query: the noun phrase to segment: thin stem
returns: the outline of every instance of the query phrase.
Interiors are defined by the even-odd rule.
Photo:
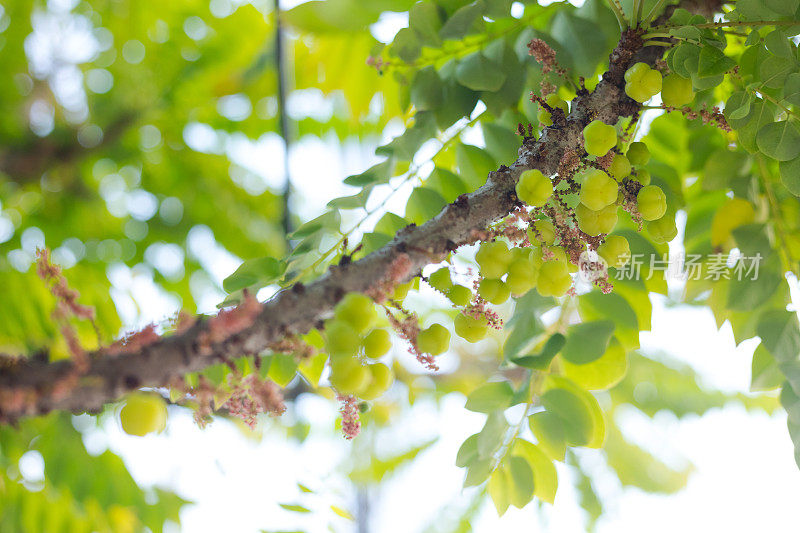
[[[615,15],[619,25],[622,32],[629,27],[629,23],[627,18],[625,15],[621,5],[618,0],[608,0],[609,5],[612,11]]]
[[[282,225],[287,241],[287,245],[290,245],[288,236],[293,230],[291,217],[290,204],[292,192],[292,185],[289,162],[291,137],[289,122],[286,106],[286,100],[287,86],[282,23],[280,0],[275,0],[274,7],[275,25],[275,36],[274,47],[277,78],[279,122],[279,132],[284,142],[284,168],[285,182],[282,194],[283,206]]]
[[[365,222],[371,216],[384,207],[391,197],[408,182],[417,177],[422,164],[419,164],[409,170],[408,175],[393,186],[390,192],[375,206],[371,210],[366,210],[363,216],[359,219],[355,225],[341,235],[340,239],[328,249],[321,254],[319,258],[303,270],[288,283],[300,279],[308,273],[313,271],[334,253],[338,248],[344,244],[345,240]],[[465,129],[474,125],[488,112],[485,110],[466,123],[448,138],[442,142],[442,146],[431,156],[430,160],[433,160],[448,148],[451,142],[458,138]]]
[[[644,0],[634,0],[634,11],[635,25],[638,29],[642,22],[642,15]]]

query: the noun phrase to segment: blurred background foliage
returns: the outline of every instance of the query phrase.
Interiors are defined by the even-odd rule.
[[[66,347],[51,319],[54,301],[31,267],[36,248],[48,245],[84,304],[95,306],[103,343],[145,322],[179,311],[210,312],[228,295],[248,286],[265,298],[282,285],[314,277],[361,241],[360,255],[378,248],[406,223],[427,221],[448,202],[482,184],[488,171],[513,161],[521,139],[513,133],[519,123],[537,125],[537,106],[527,97],[543,80],[558,84],[568,100],[580,75],[592,87],[620,33],[614,15],[600,0],[588,0],[582,5],[507,1],[311,0],[280,13],[286,98],[279,97],[276,10],[272,1],[184,0],[157,3],[128,0],[0,0],[0,142],[0,350],[30,354],[47,346],[55,358],[67,356]],[[681,418],[733,403],[771,413],[779,405],[775,395],[728,394],[703,387],[693,370],[659,354],[639,352],[638,332],[650,329],[652,292],[661,293],[670,302],[712,307],[719,325],[728,319],[738,343],[755,335],[762,312],[782,310],[790,299],[782,274],[798,269],[796,259],[770,271],[771,278],[755,293],[728,281],[673,287],[656,274],[650,281],[618,283],[614,296],[580,295],[573,308],[586,320],[610,317],[627,358],[627,377],[599,397],[607,416],[607,440],[601,456],[623,485],[667,495],[683,488],[692,468],[668,465],[626,437],[615,413],[634,410],[650,418],[665,410]],[[81,437],[102,423],[95,417],[56,414],[0,429],[0,531],[161,531],[186,502],[170,491],[138,488],[120,459],[109,451],[89,454]],[[730,150],[731,135],[673,113],[654,118],[645,139],[653,155],[649,170],[668,195],[670,209],[686,211],[685,250],[712,252],[710,221],[732,190],[754,202],[765,226],[780,225],[797,249],[798,199],[781,186],[777,166],[741,149]],[[506,361],[540,344],[548,329],[539,319],[557,304],[537,296],[503,309],[509,327],[481,345],[455,344],[452,363],[439,376],[426,376],[397,349],[395,390],[363,416],[365,432],[354,444],[354,455],[342,465],[358,495],[370,494],[434,442],[417,443],[390,456],[379,451],[380,435],[392,431],[392,422],[422,400],[438,402],[452,393],[468,394],[495,372],[516,386],[526,379]],[[331,144],[345,158],[356,158],[348,178],[317,167],[286,165],[286,158],[302,158],[309,139]],[[270,376],[292,394],[331,394],[319,383],[322,367],[287,368],[271,360]],[[591,523],[600,516],[604,505],[576,451],[565,455]],[[570,81],[548,78],[528,54],[527,43],[536,36],[554,47]],[[754,360],[753,390],[775,390],[784,379],[771,352],[761,348]],[[455,313],[448,303],[423,287],[410,301],[425,322]],[[482,487],[456,506],[457,519],[434,530],[466,531],[483,502]],[[336,180],[329,211],[309,212],[304,195],[324,180]],[[302,446],[311,422],[291,413],[271,426]],[[621,219],[634,253],[666,251]],[[697,102],[715,105],[733,91],[729,80],[698,92]],[[766,252],[776,247],[772,228],[768,238],[742,233],[736,245]],[[251,277],[225,287],[222,281],[246,259],[243,269]],[[44,464],[38,477],[21,475],[20,463]],[[87,347],[98,345],[93,330],[85,324],[80,331]],[[309,511],[299,504],[283,506],[287,514]],[[226,369],[214,368],[207,373],[221,383]],[[386,32],[399,17],[403,29]],[[286,167],[293,170],[287,194]],[[461,267],[474,266],[467,253]],[[770,182],[777,190],[765,200]]]

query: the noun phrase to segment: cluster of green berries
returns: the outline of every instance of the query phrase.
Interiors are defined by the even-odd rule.
[[[694,98],[693,84],[691,80],[674,73],[668,75],[662,79],[661,73],[640,62],[635,64],[628,69],[624,76],[626,84],[625,91],[628,96],[640,103],[647,101],[653,96],[661,91],[662,101],[666,106],[679,107],[689,104]]]
[[[379,397],[390,387],[394,379],[391,369],[382,363],[363,363],[359,355],[363,355],[366,359],[378,359],[387,353],[393,344],[388,330],[377,327],[378,317],[375,306],[369,297],[358,293],[348,293],[334,309],[334,317],[325,323],[326,348],[329,354],[331,371],[330,378],[331,385],[341,394],[353,395],[365,400],[371,400]]]

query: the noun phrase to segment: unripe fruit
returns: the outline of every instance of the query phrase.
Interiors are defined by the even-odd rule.
[[[363,333],[369,330],[377,320],[377,314],[372,300],[364,294],[352,292],[346,295],[337,305],[334,310],[334,317],[339,320],[349,323],[358,333]]]
[[[741,198],[733,198],[726,201],[715,214],[712,220],[711,227],[711,244],[716,247],[723,244],[731,237],[732,231],[740,226],[753,222],[755,215],[753,207],[751,203]]]
[[[575,209],[575,213],[579,229],[588,235],[594,236],[603,233],[608,233],[612,231],[618,220],[617,206],[613,204],[606,207],[598,211],[594,211],[590,209],[582,204],[579,204]]]
[[[641,142],[632,142],[629,147],[626,156],[631,164],[637,166],[643,166],[650,160],[650,153],[645,143]]]
[[[662,75],[656,70],[651,69],[649,65],[640,62],[635,64],[627,70],[624,76],[626,82],[625,91],[628,96],[640,103],[644,102],[662,90]]]
[[[568,291],[572,284],[572,279],[567,269],[566,263],[559,261],[550,261],[542,264],[539,273],[539,278],[537,284],[537,290],[543,296],[550,296],[559,297],[564,295]]]
[[[506,280],[506,285],[514,296],[522,296],[530,290],[535,287],[538,277],[538,270],[533,261],[532,256],[526,259],[522,258],[513,261],[509,267],[509,271]]]
[[[487,334],[489,329],[488,322],[484,317],[475,318],[459,313],[454,320],[454,326],[456,334],[469,342],[477,342],[484,338]]]
[[[428,280],[429,284],[435,289],[441,292],[446,293],[452,285],[452,282],[449,269],[448,267],[443,267],[431,274]]]
[[[528,234],[529,240],[532,244],[543,243],[550,245],[554,243],[556,235],[555,232],[555,228],[552,222],[546,219],[536,220],[533,224],[535,231],[531,228],[528,229]]]
[[[549,199],[553,192],[553,188],[551,180],[542,174],[542,172],[536,169],[531,169],[521,173],[519,180],[516,186],[516,193],[518,198],[529,205],[537,207],[542,205]]]
[[[648,222],[647,226],[647,230],[654,242],[659,243],[666,243],[671,241],[677,236],[678,232],[674,215],[668,213],[654,221]]]
[[[649,172],[645,169],[637,169],[634,179],[643,185],[649,185],[651,181],[651,176]]]
[[[694,98],[694,94],[692,80],[683,77],[674,73],[672,73],[664,78],[662,90],[661,89],[663,103],[667,106],[674,107],[681,107],[690,103]]]
[[[438,355],[447,351],[449,347],[450,339],[450,333],[448,329],[439,324],[435,323],[426,329],[419,332],[417,339],[417,346],[420,351],[434,355]]]
[[[616,145],[617,139],[616,129],[612,126],[606,124],[599,120],[594,120],[585,127],[583,131],[584,141],[584,146],[587,153],[598,157],[602,157],[612,148]]]
[[[471,300],[473,295],[471,290],[467,287],[460,285],[455,284],[451,287],[447,294],[452,303],[458,306],[464,306],[468,305]]]
[[[666,197],[663,191],[657,185],[647,185],[640,190],[637,196],[637,208],[643,219],[649,221],[657,220],[663,216],[666,211]]]
[[[351,355],[357,353],[361,343],[360,335],[349,323],[342,320],[333,319],[328,321],[325,326],[326,348],[329,354],[333,355]]]
[[[625,265],[630,259],[630,247],[628,241],[624,237],[617,235],[609,235],[606,239],[604,243],[599,246],[597,250],[598,255],[604,259],[609,267],[619,268]]]
[[[569,112],[568,104],[555,93],[552,93],[545,98],[545,102],[553,109],[558,108],[562,109],[566,116]],[[537,113],[537,118],[540,124],[544,126],[551,126],[553,123],[551,114],[547,109],[540,107]]]
[[[364,338],[362,344],[365,356],[375,359],[379,358],[386,354],[391,348],[392,345],[391,338],[389,331],[385,329],[374,329]]]
[[[412,286],[417,282],[418,278],[414,278],[414,279],[406,283],[396,285],[393,292],[392,297],[393,300],[400,301],[404,300]]]
[[[495,241],[481,244],[477,252],[475,257],[481,272],[485,277],[494,278],[501,278],[506,272],[509,264],[512,258],[512,254],[507,245],[501,241]]]
[[[120,419],[123,431],[130,435],[143,436],[149,433],[163,431],[166,426],[167,412],[166,404],[163,398],[155,393],[132,393],[127,398],[125,406],[120,410]]]
[[[331,356],[331,366],[330,383],[339,393],[357,395],[369,386],[371,379],[371,375],[365,366],[352,356],[343,355],[341,356]]]
[[[484,299],[493,304],[499,305],[507,301],[510,295],[510,289],[504,282],[498,279],[486,278],[481,281],[478,290],[478,294]]]
[[[364,400],[373,400],[383,395],[390,387],[394,380],[394,375],[389,367],[381,363],[368,365],[366,368],[370,377],[370,383],[359,393],[359,397]]]
[[[581,184],[580,199],[581,203],[590,209],[597,211],[615,202],[617,198],[618,190],[618,184],[604,172],[593,168],[587,171],[582,186]]]
[[[630,162],[626,156],[616,153],[609,168],[609,173],[616,181],[621,182],[626,177],[630,175],[632,167]]]

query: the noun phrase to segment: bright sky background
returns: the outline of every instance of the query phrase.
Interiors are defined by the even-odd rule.
[[[354,447],[330,430],[337,416],[335,402],[303,396],[294,407],[315,421],[309,437],[301,447],[262,423],[263,436],[248,436],[233,424],[220,419],[201,431],[185,410],[173,409],[166,434],[139,438],[124,435],[114,420],[108,419],[104,430],[86,434],[87,448],[99,452],[109,447],[124,458],[131,472],[143,486],[165,486],[196,503],[182,512],[183,533],[203,533],[302,530],[324,532],[330,519],[340,532],[355,531],[352,523],[326,510],[333,503],[355,512],[354,494],[337,469]],[[623,490],[603,471],[597,479],[610,508],[598,525],[601,533],[700,531],[765,532],[796,532],[796,507],[800,499],[800,479],[783,414],[746,413],[742,408],[732,407],[679,421],[666,413],[651,420],[631,415],[623,421],[629,436],[669,463],[691,462],[697,468],[684,492],[667,497],[649,495],[635,489]],[[439,441],[373,496],[372,532],[417,532],[443,520],[442,505],[467,503],[475,489],[462,491],[463,471],[454,466],[455,454],[463,439],[481,428],[483,417],[464,410],[464,397],[451,394],[438,410],[433,404],[417,404],[411,414],[398,421],[386,447],[407,447],[439,436]],[[666,306],[663,298],[654,299],[653,331],[641,334],[644,353],[664,353],[693,365],[709,385],[733,392],[748,392],[751,361],[755,340],[736,347],[727,324],[719,332],[708,309]],[[347,192],[341,180],[373,163],[372,148],[351,143],[339,144],[309,137],[295,143],[288,162],[297,192],[294,205],[305,219],[320,214],[328,200]],[[570,471],[560,465],[560,486],[555,504],[510,511],[500,520],[487,498],[473,529],[477,531],[540,531],[568,533],[585,531],[584,518],[568,481]],[[110,269],[114,299],[129,328],[173,315],[180,303],[158,290],[147,274],[121,266]],[[255,143],[241,139],[228,142],[228,152],[241,164],[257,173],[270,187],[281,187],[283,162],[282,143],[269,134]],[[199,228],[189,236],[189,251],[200,258],[218,281],[234,271],[240,260],[217,248],[210,229]],[[277,504],[301,502],[297,481],[319,490],[309,516],[286,512]],[[374,28],[375,37],[385,41],[408,22],[404,17],[386,16]],[[210,313],[223,296],[209,285],[200,309]],[[396,193],[387,208],[401,214],[411,187]],[[312,95],[293,99],[298,110],[326,105]],[[201,127],[187,136],[187,141],[202,144],[205,133]],[[580,456],[587,465],[597,464],[596,451],[584,451]],[[384,141],[402,130],[395,123],[386,129]],[[479,130],[467,133],[468,141],[481,145]],[[382,199],[380,190],[372,198],[376,203]]]

